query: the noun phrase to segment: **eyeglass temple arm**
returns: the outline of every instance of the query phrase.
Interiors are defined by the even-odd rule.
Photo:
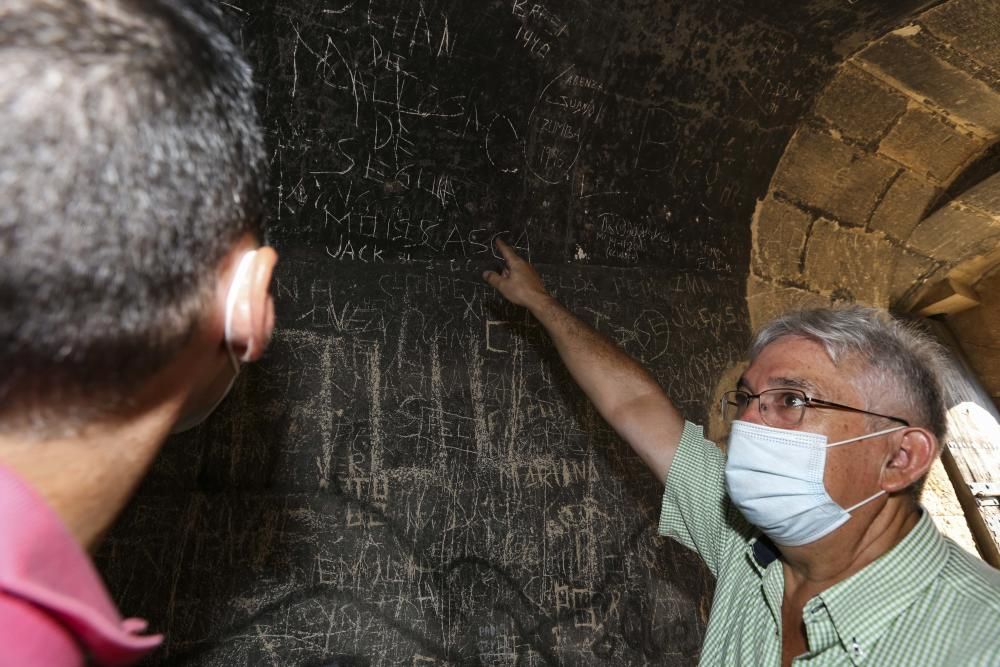
[[[906,426],[910,426],[909,422],[901,418],[891,416],[864,410],[857,408],[819,399],[809,397],[808,401],[813,404],[820,406],[871,415],[879,417],[900,423]]]

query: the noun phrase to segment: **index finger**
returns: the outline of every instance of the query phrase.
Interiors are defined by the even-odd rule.
[[[505,242],[501,238],[497,237],[495,240],[495,244],[500,251],[503,258],[508,264],[521,259],[519,255]]]

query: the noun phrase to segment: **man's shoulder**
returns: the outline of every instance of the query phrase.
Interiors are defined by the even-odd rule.
[[[992,610],[997,623],[1000,627],[1000,571],[971,554],[949,538],[944,538],[947,551],[947,559],[939,574],[937,583],[945,593],[955,597],[957,603],[972,605],[981,611]]]
[[[919,543],[924,549],[905,552],[906,562],[896,562],[901,569],[896,577],[884,580],[882,587],[876,589],[886,609],[894,618],[885,625],[886,632],[879,641],[877,664],[910,665],[997,665],[998,651],[995,643],[982,641],[984,637],[996,637],[1000,632],[1000,573],[941,534],[925,516],[922,532],[924,539]]]
[[[994,641],[983,641],[988,637],[994,638],[1000,635],[1000,572],[968,552],[948,538],[944,538],[947,550],[946,561],[928,588],[922,604],[918,606],[916,627],[921,635],[932,642],[924,646],[924,651],[932,651],[935,659],[923,664],[997,665],[1000,660],[1000,651]]]

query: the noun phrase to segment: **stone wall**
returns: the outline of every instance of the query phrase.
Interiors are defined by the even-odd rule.
[[[977,287],[982,300],[980,307],[958,313],[947,318],[949,328],[960,342],[971,366],[1000,411],[1000,270],[996,270],[981,281]]]
[[[857,302],[903,309],[917,297],[922,286],[939,280],[957,267],[989,253],[1000,241],[1000,182],[981,185],[970,194],[942,202],[950,185],[996,143],[1000,130],[1000,3],[977,0],[952,0],[922,14],[916,21],[871,43],[846,61],[817,100],[812,113],[792,138],[764,199],[759,202],[753,220],[753,254],[747,297],[754,328],[785,309],[842,302]]]
[[[746,301],[754,330],[788,309],[854,302],[907,311],[920,300],[923,291],[946,278],[957,278],[979,290],[983,305],[947,319],[971,365],[995,401],[1000,401],[1000,193],[1000,162],[997,143],[1000,133],[1000,3],[995,0],[951,0],[920,15],[914,22],[869,44],[843,63],[787,146],[764,199],[759,200],[752,224],[753,247]],[[940,459],[931,471],[922,501],[940,527],[971,553],[977,550]]]

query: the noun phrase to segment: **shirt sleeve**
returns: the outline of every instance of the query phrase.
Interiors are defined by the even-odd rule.
[[[669,536],[697,552],[713,574],[717,576],[723,550],[729,538],[735,536],[746,523],[728,500],[724,482],[725,456],[714,443],[706,439],[700,426],[686,422],[677,451],[670,466],[663,495],[658,530],[661,535]]]

